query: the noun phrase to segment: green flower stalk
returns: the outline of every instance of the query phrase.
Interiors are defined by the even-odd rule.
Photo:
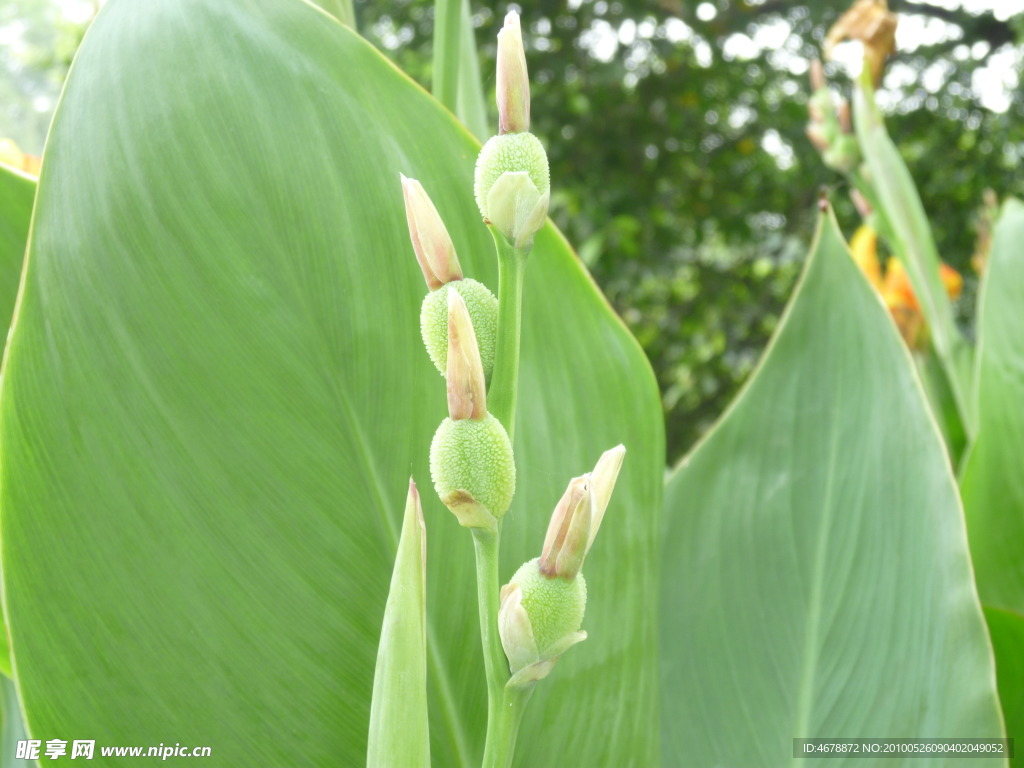
[[[487,287],[475,280],[464,277],[452,240],[438,212],[419,181],[401,175],[402,185],[410,237],[418,263],[430,292],[423,300],[420,316],[422,337],[429,356],[440,373],[444,376],[447,366],[448,344],[448,296],[451,291],[459,293],[464,300],[475,328],[485,378],[490,376],[494,365],[497,331],[498,301]]]
[[[499,632],[512,674],[508,687],[525,688],[548,675],[559,657],[569,648],[585,639],[587,634],[580,630],[586,608],[587,588],[581,570],[605,514],[625,453],[625,448],[620,445],[604,453],[591,473],[572,480],[552,515],[540,557],[523,564],[502,591],[499,612]]]
[[[430,454],[431,473],[438,496],[465,527],[496,530],[498,520],[509,508],[515,489],[516,473],[511,443],[506,431],[499,421],[487,412],[485,378],[472,321],[466,304],[458,292],[449,292],[448,297],[448,326],[447,391],[449,415],[438,428],[431,445]]]

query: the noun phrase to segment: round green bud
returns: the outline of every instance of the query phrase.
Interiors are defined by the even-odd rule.
[[[539,139],[530,132],[508,133],[492,137],[483,147],[478,157],[475,173],[474,191],[477,203],[483,217],[488,220],[493,218],[489,215],[487,201],[491,189],[500,176],[507,172],[526,172],[542,196],[550,192],[550,175],[547,155]]]
[[[469,278],[445,283],[438,289],[427,294],[421,307],[421,332],[424,343],[431,360],[443,376],[446,372],[448,344],[448,292],[453,289],[461,295],[466,304],[476,337],[485,377],[489,377],[493,369],[496,346],[498,303],[496,298],[484,284]]]
[[[539,557],[523,564],[509,582],[519,586],[522,594],[522,604],[529,617],[540,658],[557,642],[580,629],[585,612],[587,593],[585,581],[581,573],[571,580],[556,577],[550,579],[540,572]]]
[[[495,517],[500,517],[509,509],[515,490],[516,472],[511,443],[505,429],[494,416],[487,414],[483,419],[455,419],[447,418],[441,423],[432,441],[430,452],[431,475],[438,495],[444,502],[454,491],[467,491]]]

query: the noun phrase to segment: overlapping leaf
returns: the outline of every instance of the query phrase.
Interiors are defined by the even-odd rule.
[[[424,288],[407,241],[398,173],[422,179],[452,231],[466,272],[495,286],[493,247],[472,200],[471,177],[477,146],[445,112],[356,35],[301,0],[110,0],[90,29],[71,73],[48,143],[24,295],[11,344],[2,392],[3,563],[13,648],[30,728],[38,738],[83,734],[107,744],[193,743],[211,746],[214,765],[356,765],[364,761],[372,675],[407,477],[426,478],[429,439],[444,413],[444,386],[419,344],[417,315]],[[556,232],[540,235],[528,267],[518,440],[519,492],[505,523],[503,577],[540,548],[546,519],[569,477],[590,468],[603,449],[623,441],[630,451],[601,540],[588,561],[590,640],[565,658],[531,703],[518,764],[650,765],[657,761],[654,594],[663,441],[657,388],[642,355]],[[480,757],[485,707],[469,536],[427,490],[423,493],[432,549],[428,579],[432,738],[436,765],[473,765]]]
[[[803,280],[758,372],[725,417],[676,472],[667,488],[668,523],[662,605],[662,716],[666,766],[777,766],[791,762],[794,737],[999,737],[1002,733],[991,652],[972,576],[961,509],[942,443],[909,358],[883,305],[852,262],[830,216],[822,222]],[[960,757],[931,764],[974,765]],[[840,765],[835,758],[805,764]]]
[[[3,338],[7,338],[7,330],[14,310],[26,247],[36,186],[35,179],[23,173],[0,163],[0,319],[0,325],[4,330]],[[0,673],[11,676],[11,665],[6,630],[0,625]]]

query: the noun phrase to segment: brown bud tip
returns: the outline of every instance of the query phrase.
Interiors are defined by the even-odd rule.
[[[449,415],[453,420],[480,419],[487,415],[485,377],[473,325],[463,298],[457,291],[449,290],[448,295],[448,325],[449,335],[446,379]]]
[[[572,578],[578,573],[586,553],[594,512],[593,499],[587,476],[573,478],[557,505],[550,520],[539,564],[540,571],[549,578],[557,577]]]
[[[814,92],[826,87],[826,81],[822,63],[820,59],[815,58],[811,60],[809,73],[811,86]]]

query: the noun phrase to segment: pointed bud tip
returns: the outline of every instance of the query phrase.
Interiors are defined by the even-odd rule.
[[[464,300],[457,290],[448,290],[448,317],[449,335],[447,369],[446,373],[449,414],[453,420],[480,419],[486,416],[486,386],[481,358],[473,324]]]
[[[432,292],[446,283],[463,278],[462,272],[452,240],[436,208],[420,182],[400,173],[408,227],[416,258],[428,287]]]
[[[530,102],[528,74],[518,12],[510,11],[505,18],[504,24],[498,35],[498,45],[496,90],[500,133],[518,133],[528,131],[530,122]]]

